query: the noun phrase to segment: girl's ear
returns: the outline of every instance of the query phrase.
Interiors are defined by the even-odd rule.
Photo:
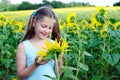
[[[36,24],[36,20],[34,19],[33,19],[33,26],[34,28]]]

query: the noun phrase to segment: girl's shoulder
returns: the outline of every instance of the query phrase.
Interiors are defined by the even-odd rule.
[[[21,42],[18,44],[18,48],[24,48],[24,44],[25,43]]]
[[[24,46],[23,42],[21,42],[18,44],[17,51],[16,50],[17,54],[20,54],[24,52]]]
[[[25,40],[23,41],[18,44],[18,48],[24,48],[25,44],[28,40]]]

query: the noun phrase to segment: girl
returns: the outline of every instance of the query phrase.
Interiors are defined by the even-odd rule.
[[[22,41],[18,46],[17,52],[16,55],[17,63],[17,67],[18,77],[19,75],[20,79],[31,80],[51,80],[51,79],[43,75],[48,75],[52,77],[56,77],[55,73],[54,68],[55,63],[53,59],[49,60],[45,60],[43,59],[39,62],[37,62],[38,56],[37,58],[36,51],[40,49],[40,47],[45,47],[45,40],[47,39],[51,41],[51,40],[55,40],[56,37],[59,42],[60,38],[60,33],[58,20],[54,12],[49,8],[45,7],[42,7],[40,8],[30,16],[30,17],[27,30],[25,35],[22,40]],[[58,63],[60,69],[62,66],[62,59],[61,57]],[[51,36],[51,39],[48,39],[49,36]]]

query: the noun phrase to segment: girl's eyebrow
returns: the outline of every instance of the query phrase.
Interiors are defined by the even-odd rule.
[[[49,25],[42,23],[41,25],[49,27],[54,27],[54,25],[49,26]]]

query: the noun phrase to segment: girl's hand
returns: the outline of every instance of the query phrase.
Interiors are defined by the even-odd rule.
[[[35,64],[38,65],[36,66],[45,64],[50,60],[42,59],[38,62],[38,58],[40,57],[36,57],[35,60]]]

